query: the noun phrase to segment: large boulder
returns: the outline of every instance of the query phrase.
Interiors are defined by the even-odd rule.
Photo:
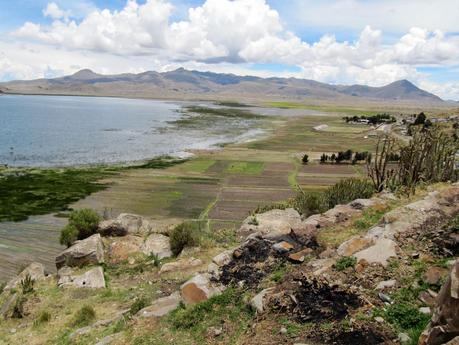
[[[175,292],[169,296],[157,299],[149,306],[140,310],[137,314],[138,316],[146,318],[153,317],[158,318],[156,317],[161,317],[176,309],[180,304],[183,301],[179,292]]]
[[[370,264],[375,263],[383,265],[385,267],[387,266],[389,258],[397,256],[396,251],[396,243],[390,239],[382,238],[375,241],[375,243],[371,246],[354,254],[358,261],[364,260]]]
[[[150,255],[154,254],[160,259],[171,257],[173,254],[171,250],[170,240],[169,237],[164,235],[155,233],[150,235],[145,241],[141,248],[142,252],[146,255]]]
[[[65,267],[61,268],[58,272],[58,286],[63,287],[89,288],[104,288],[106,287],[103,269],[99,266],[94,268],[87,271],[82,274],[74,274],[73,270],[69,267]]]
[[[90,237],[86,239],[79,241],[75,242],[75,244],[69,248],[68,248],[56,257],[55,262],[58,269],[64,266],[75,267],[80,267],[86,265],[104,263],[104,248],[102,240],[100,234],[95,234]]]
[[[290,234],[291,230],[295,228],[302,228],[302,223],[301,216],[295,209],[290,208],[283,210],[275,209],[267,212],[250,216],[246,219],[244,221],[238,232],[242,235],[247,235],[257,233],[264,238],[270,239]]]
[[[419,341],[419,345],[440,345],[452,341],[459,336],[459,258],[454,263],[449,275],[445,283],[441,289],[436,300],[437,306],[434,311],[431,321],[424,332],[422,334]]]
[[[205,273],[196,275],[192,278],[183,284],[180,288],[181,297],[186,304],[192,304],[204,301],[213,296],[221,293],[224,289],[223,285],[218,285],[210,281],[210,274]]]
[[[33,262],[28,266],[17,276],[9,281],[3,290],[7,291],[17,287],[28,275],[31,279],[35,281],[46,278],[45,277],[44,267],[41,263]]]
[[[115,219],[103,221],[99,224],[98,232],[103,236],[124,236],[128,234],[135,235],[146,234],[154,230],[153,224],[141,216],[133,214],[122,213]]]

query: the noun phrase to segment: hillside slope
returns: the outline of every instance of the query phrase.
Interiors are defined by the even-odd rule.
[[[229,98],[233,97],[271,99],[309,99],[339,101],[371,100],[380,101],[406,101],[426,103],[439,103],[443,102],[439,97],[420,89],[407,80],[398,81],[382,87],[372,87],[360,85],[345,86],[341,85],[331,85],[310,80],[291,78],[263,78],[251,76],[239,76],[232,74],[222,74],[207,72],[189,71],[182,68],[172,71],[161,73],[151,71],[137,74],[101,75],[86,69],[69,76],[52,79],[41,79],[29,81],[14,81],[0,84],[0,89],[7,93],[88,95],[157,98]]]

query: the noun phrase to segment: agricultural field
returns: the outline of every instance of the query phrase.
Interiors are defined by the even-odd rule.
[[[91,207],[107,217],[114,217],[121,213],[134,213],[160,220],[173,219],[178,222],[191,219],[202,221],[210,230],[225,229],[234,229],[259,206],[265,206],[284,201],[294,196],[298,186],[308,191],[324,189],[345,177],[364,175],[364,167],[357,165],[321,165],[317,162],[321,154],[350,149],[357,151],[373,150],[376,138],[368,137],[368,127],[345,124],[342,120],[343,114],[327,114],[319,117],[307,114],[307,116],[271,117],[271,131],[262,139],[241,144],[230,144],[218,150],[195,151],[195,157],[183,162],[169,162],[153,161],[135,168],[117,169],[109,174],[98,172],[103,179],[99,185],[86,184],[92,188],[99,188],[89,195],[69,205],[71,209]],[[15,251],[1,251],[0,262],[11,262],[14,258],[16,265],[2,265],[10,267],[29,262],[32,256],[50,269],[54,266],[49,258],[62,249],[58,244],[59,230],[65,222],[65,218],[58,218],[43,214],[18,223],[0,222],[0,239]],[[310,156],[310,163],[306,165],[301,164],[301,157],[305,152]],[[16,272],[0,271],[0,278],[12,275]],[[327,125],[325,129],[320,131],[314,130],[317,125]],[[33,250],[27,243],[34,243]],[[52,211],[58,212],[60,205]]]

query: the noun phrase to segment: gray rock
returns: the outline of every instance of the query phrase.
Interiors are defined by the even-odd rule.
[[[245,219],[241,227],[238,231],[241,234],[248,235],[252,233],[257,233],[264,238],[268,238],[269,239],[278,237],[289,234],[293,228],[298,228],[302,227],[302,222],[300,214],[296,210],[289,208],[290,209],[282,210],[275,209],[255,216],[259,225],[250,224],[253,218],[252,215]]]
[[[58,271],[58,275],[59,279],[58,282],[58,286],[65,287],[88,288],[105,288],[106,284],[102,267],[96,267],[80,275],[74,275],[72,270],[66,267],[65,267]]]
[[[171,257],[173,254],[171,250],[170,241],[169,237],[161,234],[151,234],[144,243],[141,248],[142,252],[146,255],[154,254],[160,259]]]
[[[217,266],[221,267],[231,262],[232,258],[233,251],[231,250],[227,250],[215,256],[212,260],[212,262],[216,264]]]
[[[391,288],[395,286],[396,282],[396,280],[389,280],[385,281],[381,281],[376,287],[376,290],[383,290],[387,288]]]
[[[420,335],[419,345],[438,345],[446,343],[452,340],[459,335],[459,259],[457,259],[454,264],[445,283],[443,285],[436,300],[437,306],[434,310],[431,321],[424,332]]]
[[[180,259],[174,262],[167,263],[162,265],[159,273],[161,274],[173,272],[180,271],[188,270],[203,265],[203,264],[202,260],[193,258],[194,257],[189,257],[191,258]]]
[[[419,307],[419,312],[426,315],[430,315],[431,314],[431,310],[430,307],[421,307],[420,309]]]
[[[122,213],[115,219],[104,221],[100,223],[98,231],[101,235],[106,236],[124,236],[128,234],[135,235],[143,235],[153,231],[154,229],[153,224],[143,217],[135,214]]]
[[[279,253],[285,253],[291,251],[294,247],[293,245],[286,241],[280,241],[282,242],[275,243],[272,247],[273,249]]]
[[[267,288],[269,289],[265,289],[260,292],[251,299],[250,304],[256,311],[256,312],[260,314],[264,312],[264,306],[265,308],[264,301],[266,295],[273,291],[273,288]]]
[[[169,296],[157,299],[149,306],[139,311],[137,314],[140,317],[146,318],[155,317],[161,317],[169,313],[177,308],[182,300],[181,296],[179,292],[175,292]]]
[[[385,268],[388,263],[388,259],[392,257],[396,257],[396,244],[393,240],[382,238],[375,241],[374,245],[371,246],[354,254],[358,261],[362,260],[366,260],[369,264],[376,263],[383,265]]]
[[[407,344],[411,342],[411,339],[408,334],[404,333],[399,333],[398,336],[398,340],[399,340],[401,344]]]
[[[116,334],[109,335],[105,337],[98,341],[95,345],[107,345],[112,343],[119,335],[118,333],[114,333]]]
[[[88,238],[80,241],[77,241],[74,245],[67,249],[57,256],[55,262],[58,269],[64,266],[74,267],[78,266],[79,267],[86,265],[97,264],[104,262],[104,248],[102,240],[99,234],[95,234]]]
[[[206,273],[196,275],[192,278],[183,284],[180,288],[181,295],[183,300],[186,304],[192,304],[204,301],[213,296],[219,294],[225,289],[223,285],[216,284],[210,281],[210,274]]]
[[[392,299],[387,295],[382,293],[378,293],[378,297],[382,300],[381,301],[388,303],[392,303]]]
[[[28,266],[17,276],[9,281],[7,285],[5,286],[4,291],[8,291],[12,289],[17,287],[21,282],[23,280],[28,276],[35,281],[37,281],[45,278],[44,266],[40,263],[34,262]]]

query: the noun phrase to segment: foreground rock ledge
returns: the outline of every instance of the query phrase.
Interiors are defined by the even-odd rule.
[[[72,246],[64,251],[56,257],[55,262],[58,269],[64,266],[75,267],[81,267],[85,265],[98,264],[104,262],[104,248],[102,240],[100,234],[95,234],[86,239],[77,242]]]

